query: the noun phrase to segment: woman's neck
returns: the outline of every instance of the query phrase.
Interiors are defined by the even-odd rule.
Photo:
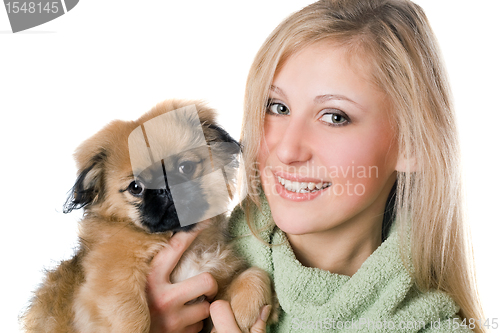
[[[381,234],[382,222],[379,218],[380,221],[365,221],[362,223],[348,222],[326,231],[319,233],[315,233],[299,235],[287,235],[289,241],[297,259],[306,267],[316,267],[334,273],[351,276],[360,268],[362,264],[381,244]]]

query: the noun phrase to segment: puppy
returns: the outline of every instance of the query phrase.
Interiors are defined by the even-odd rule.
[[[72,333],[129,332],[150,332],[150,318],[145,289],[152,258],[166,244],[175,232],[187,232],[200,227],[197,222],[209,223],[182,257],[169,279],[174,283],[204,272],[210,272],[218,283],[219,291],[216,298],[229,300],[241,330],[247,333],[258,317],[261,307],[266,304],[275,305],[269,321],[277,320],[276,302],[272,295],[270,280],[266,273],[256,268],[246,269],[245,263],[232,252],[227,240],[226,219],[220,213],[227,209],[228,197],[235,191],[236,161],[239,145],[214,122],[214,111],[199,103],[192,107],[189,102],[174,100],[161,103],[136,121],[114,121],[81,145],[75,153],[78,170],[78,177],[64,211],[84,208],[84,216],[80,223],[78,251],[72,259],[63,262],[54,270],[48,273],[42,286],[37,290],[30,306],[23,318],[24,327],[29,332]]]

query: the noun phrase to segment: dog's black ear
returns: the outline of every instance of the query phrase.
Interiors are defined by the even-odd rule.
[[[223,142],[232,143],[232,145],[228,145],[228,147],[233,147],[234,151],[227,151],[227,153],[236,154],[240,153],[242,148],[242,146],[240,143],[230,136],[231,135],[222,128],[218,126],[213,124],[209,124],[208,127],[209,128],[216,131],[217,132],[217,136],[214,141],[219,142]]]
[[[104,162],[106,158],[106,153],[103,151],[94,156],[91,160],[88,166],[83,169],[78,176],[76,181],[64,205],[63,213],[68,213],[75,209],[79,209],[99,200],[100,196],[104,196]]]

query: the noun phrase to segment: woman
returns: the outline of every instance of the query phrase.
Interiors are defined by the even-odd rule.
[[[232,215],[236,249],[252,263],[268,271],[274,281],[281,309],[278,323],[271,326],[271,331],[286,332],[293,330],[316,331],[338,329],[365,331],[444,332],[459,330],[480,332],[481,309],[476,290],[467,234],[463,224],[457,135],[448,85],[434,36],[421,8],[407,0],[328,0],[315,3],[286,19],[270,36],[260,50],[249,73],[242,136],[250,196]],[[187,301],[203,294],[213,296],[218,288],[211,277],[203,274],[176,286],[164,282],[180,255],[195,235],[178,235],[172,248],[161,252],[155,259],[149,286],[153,323],[152,331],[163,326],[168,331],[198,331],[201,327],[200,320],[211,314],[218,332],[238,332],[228,304],[220,301],[186,306]],[[253,329],[263,331],[270,309],[266,306]]]

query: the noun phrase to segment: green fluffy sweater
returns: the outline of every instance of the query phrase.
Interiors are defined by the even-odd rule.
[[[459,308],[449,295],[439,291],[419,292],[411,276],[404,266],[400,255],[397,232],[393,230],[377,250],[373,252],[352,277],[332,273],[316,268],[305,267],[296,259],[285,234],[275,226],[267,202],[262,200],[262,211],[255,211],[254,222],[260,230],[260,239],[274,246],[265,245],[250,233],[243,211],[239,208],[235,209],[231,217],[231,230],[236,250],[254,266],[260,267],[269,273],[272,278],[280,305],[280,316],[277,324],[268,327],[268,332],[318,332],[339,331],[364,332],[470,332],[462,323],[457,314]]]

